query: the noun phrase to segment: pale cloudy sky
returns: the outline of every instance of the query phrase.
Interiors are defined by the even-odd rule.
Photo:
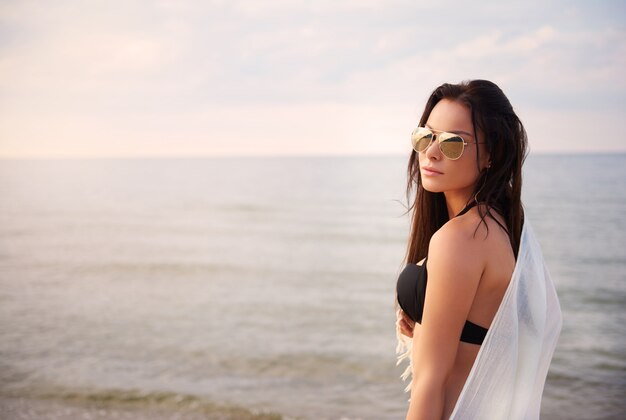
[[[409,134],[417,121],[429,94],[439,83],[474,78],[492,79],[504,90],[527,127],[532,152],[626,150],[626,7],[623,1],[463,1],[328,0],[306,1],[267,0],[191,1],[53,1],[5,0],[0,3],[0,157],[62,157],[341,154],[407,154],[410,150]]]

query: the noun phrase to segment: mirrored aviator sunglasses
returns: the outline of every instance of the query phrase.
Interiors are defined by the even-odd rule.
[[[458,160],[462,155],[466,144],[472,144],[465,141],[460,135],[446,132],[437,132],[437,135],[433,130],[423,127],[417,127],[412,133],[411,138],[412,146],[416,152],[422,152],[426,150],[435,136],[441,153],[447,158],[451,160]]]

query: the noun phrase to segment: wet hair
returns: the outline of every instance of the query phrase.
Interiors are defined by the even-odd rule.
[[[420,126],[424,126],[436,104],[443,99],[453,100],[467,106],[470,111],[474,131],[477,137],[481,133],[483,138],[475,140],[484,142],[490,156],[490,167],[484,169],[478,168],[480,174],[471,197],[482,205],[477,206],[481,219],[473,234],[483,222],[489,231],[484,219],[488,214],[507,232],[516,260],[518,254],[524,213],[521,201],[522,177],[522,167],[527,155],[528,144],[526,131],[505,94],[496,84],[486,80],[472,80],[454,84],[446,83],[436,88],[429,97],[419,123]],[[424,189],[421,182],[418,154],[413,150],[408,162],[406,195],[408,211],[412,211],[411,229],[404,263],[415,263],[426,257],[431,236],[449,220],[444,192],[431,192]],[[505,218],[506,226],[502,225],[491,213],[492,208],[497,211]],[[411,204],[411,197],[414,186],[417,192]],[[479,163],[479,148],[475,146],[477,161]]]

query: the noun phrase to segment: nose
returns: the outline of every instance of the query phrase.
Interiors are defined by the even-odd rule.
[[[425,152],[426,156],[430,159],[440,159],[441,157],[436,134],[434,134],[430,143],[426,149]]]

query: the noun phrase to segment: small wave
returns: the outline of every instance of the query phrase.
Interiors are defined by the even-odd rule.
[[[17,392],[2,392],[0,396],[46,400],[91,406],[128,408],[139,409],[161,410],[165,413],[174,411],[178,413],[183,412],[201,414],[209,418],[251,420],[287,420],[289,419],[277,413],[250,409],[238,405],[226,403],[218,403],[211,401],[207,398],[195,395],[188,395],[171,392],[111,389],[95,390],[76,390],[53,386],[52,389],[24,390]]]

